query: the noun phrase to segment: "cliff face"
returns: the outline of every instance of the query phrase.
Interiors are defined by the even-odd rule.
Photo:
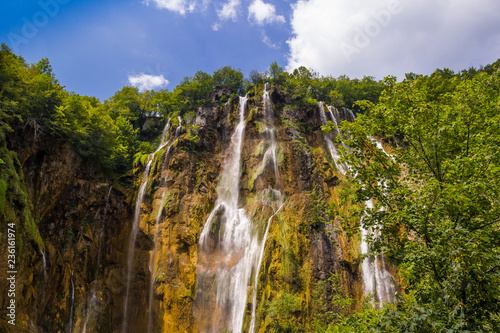
[[[166,145],[153,156],[138,221],[138,233],[131,252],[129,246],[138,191],[145,166],[138,171],[135,178],[129,175],[111,181],[90,161],[81,158],[66,144],[28,127],[18,129],[8,142],[9,150],[17,152],[17,172],[24,176],[24,184],[37,232],[22,235],[24,245],[18,254],[17,332],[119,332],[125,324],[129,332],[193,332],[207,329],[223,309],[219,305],[215,283],[218,267],[211,267],[218,258],[206,258],[200,247],[200,236],[220,194],[220,176],[228,157],[239,115],[239,99],[231,98],[227,104],[218,103],[219,94],[212,94],[212,106],[199,108],[194,119],[184,119],[181,127],[171,126],[168,131]],[[260,264],[252,269],[248,285],[243,317],[243,331],[248,331],[254,322],[256,331],[264,331],[277,323],[273,310],[285,300],[292,304],[288,320],[304,331],[313,331],[315,321],[326,318],[326,311],[337,311],[331,301],[333,294],[351,295],[359,304],[363,296],[359,256],[359,241],[342,233],[337,215],[349,206],[340,193],[347,186],[343,174],[338,172],[325,144],[318,107],[314,105],[295,107],[287,106],[287,96],[278,89],[271,88],[272,114],[267,118],[261,90],[249,94],[244,114],[245,126],[241,148],[241,165],[238,206],[252,222],[252,233],[263,248]],[[273,119],[276,147],[276,171],[265,156],[270,144],[267,119]],[[210,233],[213,247],[219,242],[223,222],[216,218]],[[280,192],[280,202],[267,199],[270,189]],[[7,252],[6,235],[2,229],[1,256]],[[242,257],[236,253],[226,264],[229,268]],[[220,319],[216,331],[224,331],[227,319]],[[1,328],[11,328],[5,321],[6,315],[2,313]],[[0,278],[4,281],[6,269],[0,267]],[[6,294],[5,284],[0,284],[0,294]],[[122,318],[127,303],[127,318]],[[262,246],[268,224],[267,240]],[[0,305],[6,310],[6,299]]]
[[[33,221],[32,232],[26,231],[24,216],[18,215],[16,221],[18,250],[17,254],[16,331],[32,331],[36,329],[45,332],[67,331],[70,324],[76,327],[85,308],[88,294],[96,278],[102,299],[102,314],[109,318],[102,318],[102,329],[111,331],[110,317],[113,304],[110,297],[117,287],[113,285],[113,271],[120,265],[117,254],[123,246],[121,232],[129,219],[129,206],[126,195],[129,191],[123,186],[130,186],[130,179],[120,179],[110,192],[111,182],[106,178],[96,164],[77,155],[69,144],[45,134],[42,129],[28,126],[15,129],[7,144],[10,150],[16,151],[17,171],[24,179],[22,189],[28,200]],[[6,239],[2,237],[2,251],[5,250]],[[98,255],[102,258],[97,268]],[[13,328],[2,323],[8,330]],[[75,319],[70,320],[71,311]],[[6,274],[4,269],[0,274]]]

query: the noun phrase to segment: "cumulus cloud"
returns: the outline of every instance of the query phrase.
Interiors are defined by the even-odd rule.
[[[277,15],[275,6],[269,3],[265,3],[261,0],[254,0],[248,8],[248,19],[250,22],[254,22],[260,25],[276,23],[285,23],[285,18],[281,15]]]
[[[462,0],[423,0],[419,1],[403,0],[373,0],[368,2],[359,0],[346,1],[340,0],[300,0],[291,7],[293,11],[291,20],[292,36],[287,42],[290,48],[287,70],[291,70],[300,66],[310,67],[323,74],[356,76],[371,75],[381,78],[385,75],[396,75],[401,79],[406,72],[429,74],[436,68],[448,67],[454,69],[461,69],[488,63],[495,61],[500,53],[500,3],[496,0],[478,0],[474,1]]]
[[[196,9],[196,5],[195,1],[183,0],[145,0],[145,4],[147,5],[151,2],[153,2],[158,8],[165,9],[184,15],[187,12],[192,12]]]
[[[220,10],[217,10],[217,14],[219,19],[223,21],[229,20],[230,19],[234,21],[236,20],[238,13],[238,9],[240,6],[241,2],[238,0],[231,0],[224,4]]]
[[[222,8],[216,10],[217,15],[219,21],[215,23],[212,27],[214,30],[218,30],[223,22],[230,20],[234,22],[236,21],[238,15],[238,11],[241,4],[240,0],[229,0],[228,2],[223,4]]]
[[[129,75],[128,80],[131,85],[137,87],[141,92],[145,90],[151,90],[157,88],[162,88],[168,85],[169,81],[162,75],[151,75],[142,73],[138,75]]]

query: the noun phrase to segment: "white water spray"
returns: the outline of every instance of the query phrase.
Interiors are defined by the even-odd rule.
[[[272,189],[270,190],[275,197],[274,199],[279,202],[279,209],[275,210],[268,220],[265,232],[260,247],[260,251],[258,259],[257,269],[255,273],[254,280],[253,294],[252,307],[252,312],[250,325],[249,332],[255,332],[256,309],[258,288],[258,284],[261,266],[264,255],[265,246],[267,239],[268,233],[271,223],[271,221],[275,216],[282,208],[284,204],[282,200],[281,192]]]
[[[340,156],[336,147],[331,137],[327,134],[325,134],[324,137],[325,141],[336,166],[337,170],[343,174],[347,173],[346,172],[346,168],[340,161]],[[323,102],[318,102],[319,111],[320,115],[320,119],[324,127],[327,123],[327,120],[323,104]],[[337,120],[334,120],[334,124],[336,125],[337,131],[338,133],[338,124]],[[332,119],[336,119],[333,115],[330,109],[330,113],[332,117]]]
[[[47,270],[47,263],[45,253],[44,251],[41,251],[42,258],[42,262],[44,273],[44,279],[46,282],[48,277]]]
[[[248,280],[251,272],[246,262],[252,259],[248,250],[251,237],[251,222],[247,217],[243,209],[238,208],[241,167],[241,154],[245,123],[244,114],[247,102],[247,97],[240,97],[239,114],[239,121],[231,138],[231,144],[229,150],[229,155],[224,165],[217,190],[218,197],[215,206],[208,219],[200,236],[200,245],[201,251],[209,253],[209,236],[217,215],[221,214],[221,223],[224,229],[223,234],[219,236],[219,247],[221,262],[215,263],[217,267],[214,284],[216,297],[216,307],[220,309],[227,309],[230,313],[224,313],[226,320],[214,317],[212,321],[212,331],[217,333],[219,324],[218,320],[227,321],[228,328],[234,333],[241,332],[247,295]]]
[[[273,207],[273,213],[269,218],[267,222],[263,238],[259,245],[257,245],[257,237],[255,237],[255,243],[256,251],[258,251],[257,261],[254,278],[251,319],[250,322],[249,332],[254,333],[256,329],[256,309],[258,289],[258,284],[261,266],[264,255],[267,238],[272,219],[274,218],[284,205],[282,195],[279,190],[270,188],[266,192],[269,197],[267,204]],[[275,129],[273,125],[269,130],[270,134],[269,139],[271,144],[270,146],[264,155],[263,160],[264,166],[266,165],[268,156],[272,158],[275,175],[275,181],[279,186],[279,173],[277,157],[277,145],[275,135]],[[273,124],[273,111],[269,91],[270,93],[270,86],[267,82],[264,87],[263,100],[266,120],[269,124]],[[277,207],[272,203],[277,202]],[[267,152],[271,152],[270,156]]]

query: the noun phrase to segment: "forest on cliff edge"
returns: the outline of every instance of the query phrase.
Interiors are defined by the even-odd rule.
[[[158,144],[158,124],[149,122],[152,117],[171,119],[173,128],[177,127],[177,115],[187,120],[187,141],[198,142],[194,121],[197,108],[211,104],[214,91],[224,91],[217,103],[223,104],[270,82],[286,96],[286,105],[317,107],[319,100],[332,106],[351,108],[357,116],[355,122],[342,122],[343,141],[337,136],[343,160],[348,166],[351,186],[344,195],[357,203],[372,199],[375,206],[367,211],[361,222],[379,233],[370,240],[372,248],[397,265],[401,279],[401,292],[396,303],[377,309],[367,300],[357,312],[350,311],[353,300],[342,292],[333,295],[329,304],[319,320],[326,324],[316,331],[339,332],[493,332],[500,329],[500,61],[478,69],[472,68],[456,73],[448,69],[437,70],[430,75],[408,74],[400,83],[392,76],[379,81],[371,77],[360,79],[325,77],[303,66],[288,74],[274,62],[264,74],[253,70],[247,79],[239,70],[226,66],[210,74],[200,71],[185,79],[172,90],[140,91],[136,87],[126,86],[104,101],[65,90],[56,77],[47,58],[31,65],[3,44],[0,51],[0,214],[3,225],[20,218],[26,236],[43,251],[44,244],[40,237],[27,195],[22,188],[23,181],[15,151],[8,139],[15,129],[31,127],[36,135],[43,132],[69,143],[83,159],[97,160],[103,173],[114,178],[134,171],[137,177],[146,157]],[[296,316],[298,305],[293,297],[283,297],[269,305],[265,311],[272,322],[268,328],[276,332],[301,332]],[[324,208],[335,212],[345,221],[351,221],[349,214],[361,213],[332,206]],[[357,233],[360,227],[346,222],[343,226],[345,233]],[[388,153],[376,148],[374,138],[381,138]],[[324,133],[338,130],[330,120],[323,128]],[[332,275],[332,286],[337,283]]]

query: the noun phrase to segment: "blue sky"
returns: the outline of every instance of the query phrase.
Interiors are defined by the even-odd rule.
[[[359,77],[371,75],[379,79],[388,74],[400,76],[407,72],[430,74],[435,68],[449,67],[456,70],[491,63],[500,57],[500,2],[496,0],[364,0],[147,0],[87,0],[19,0],[2,2],[0,14],[0,42],[5,42],[29,62],[35,62],[44,57],[48,57],[59,80],[68,90],[105,99],[125,85],[132,84],[142,88],[167,88],[171,90],[186,76],[192,76],[198,69],[210,73],[223,66],[229,65],[241,69],[246,76],[253,69],[265,71],[273,60],[288,70],[304,65],[324,75]]]

